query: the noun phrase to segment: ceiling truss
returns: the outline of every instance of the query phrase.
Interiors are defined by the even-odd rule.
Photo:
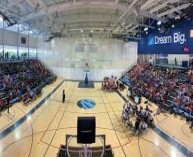
[[[143,28],[146,27],[152,29],[156,29],[152,22],[147,21],[161,21],[164,23],[166,23],[168,19],[175,18],[175,16],[182,14],[191,4],[192,6],[191,0],[48,0],[26,0],[25,2],[22,0],[7,0],[8,4],[3,1],[0,1],[0,8],[4,14],[11,18],[15,18],[18,24],[22,24],[27,25],[32,29],[39,30],[40,35],[49,36],[55,33],[61,33],[62,36],[64,36],[68,33],[72,32],[78,35],[82,35],[82,31],[89,33],[88,34],[92,33],[92,35],[97,34],[104,34],[112,36],[114,34],[121,36],[129,35],[134,34],[138,36],[143,32]]]

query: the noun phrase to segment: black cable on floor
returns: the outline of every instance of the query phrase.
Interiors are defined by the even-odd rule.
[[[139,132],[138,134],[138,145],[140,156],[143,157],[141,151],[141,149],[139,141]]]
[[[32,123],[30,122],[31,129],[32,133],[32,137],[30,149],[28,156],[29,157],[30,157],[32,151],[33,143],[34,136]]]

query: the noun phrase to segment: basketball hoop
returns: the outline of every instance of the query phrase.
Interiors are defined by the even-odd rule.
[[[77,136],[75,135],[66,135],[66,153],[68,156],[69,157],[73,157],[74,154],[76,154],[80,157],[91,157],[96,153],[100,153],[100,156],[103,157],[105,153],[105,149],[106,141],[105,135],[97,135],[95,136],[97,140],[96,143],[97,145],[99,144],[100,146],[96,146],[95,144],[79,144],[75,142],[77,138]],[[99,149],[96,149],[97,148]]]
[[[84,68],[83,71],[86,72],[90,72],[90,68],[88,62],[85,62]]]

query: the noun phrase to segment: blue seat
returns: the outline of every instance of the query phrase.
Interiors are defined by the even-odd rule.
[[[184,112],[183,116],[188,119],[190,119],[190,117],[191,115],[186,112]]]
[[[173,110],[175,113],[178,113],[178,108],[174,107]]]

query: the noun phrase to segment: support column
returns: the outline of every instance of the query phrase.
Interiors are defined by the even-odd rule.
[[[17,24],[17,54],[16,58],[19,59],[19,26]]]
[[[27,58],[29,58],[29,28],[28,31],[28,51]]]
[[[4,51],[4,20],[3,18],[3,23],[2,36],[2,58],[3,60],[5,56]]]
[[[38,54],[37,50],[38,46],[38,35],[37,33],[36,42],[36,60],[38,58]]]

